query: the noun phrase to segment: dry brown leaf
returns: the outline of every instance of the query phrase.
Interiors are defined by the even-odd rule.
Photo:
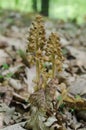
[[[11,87],[7,86],[0,86],[0,94],[3,95],[1,99],[1,102],[3,102],[7,104],[8,106],[10,104],[13,97],[13,89]]]
[[[3,124],[4,114],[2,113],[0,113],[0,129],[3,128]]]
[[[22,85],[20,81],[21,80],[15,80],[17,79],[10,78],[9,81],[9,85],[10,85],[16,90],[21,90],[23,86]]]
[[[75,95],[79,94],[80,95],[84,95],[85,94],[86,96],[86,73],[85,75],[77,76],[75,80],[72,82],[71,81],[69,92]]]
[[[25,82],[28,86],[28,90],[29,94],[32,94],[34,91],[34,85],[35,85],[33,81],[36,76],[36,67],[34,66],[31,68],[26,68],[25,71],[27,79],[26,77]]]
[[[70,46],[65,47],[71,52],[72,56],[74,56],[76,58],[77,62],[78,65],[81,66],[86,66],[86,62],[85,58],[86,56],[86,52],[83,51],[78,48],[77,48]]]
[[[5,41],[0,41],[0,49],[6,49],[4,48],[8,47],[8,43]]]

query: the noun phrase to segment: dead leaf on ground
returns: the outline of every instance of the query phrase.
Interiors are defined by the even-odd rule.
[[[83,51],[78,48],[77,48],[70,46],[65,47],[71,52],[72,56],[74,56],[76,58],[77,62],[77,64],[82,66],[86,66],[86,59],[85,61],[86,56],[86,52]]]
[[[74,94],[75,95],[79,94],[80,95],[86,94],[86,75],[80,75],[82,76],[77,76],[77,79],[76,77],[75,81],[72,82],[70,86],[70,90],[69,88],[70,93]]]
[[[5,41],[0,41],[0,49],[4,49],[4,48],[8,47],[8,43]]]
[[[28,86],[28,90],[29,94],[32,94],[34,91],[34,85],[35,85],[33,81],[36,75],[36,67],[34,66],[31,68],[27,68],[25,69],[26,77],[25,81]]]
[[[13,97],[13,89],[11,87],[7,86],[0,86],[0,100],[2,103],[6,103],[8,106],[10,104]]]
[[[22,125],[16,124],[15,125],[9,126],[5,128],[1,129],[2,130],[26,130],[22,127],[20,126]]]

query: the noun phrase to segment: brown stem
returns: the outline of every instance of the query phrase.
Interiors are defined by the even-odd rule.
[[[56,77],[55,76],[55,68],[56,70],[55,61],[55,56],[56,55],[52,54],[52,78]]]
[[[37,56],[37,52],[39,47],[38,45],[39,39],[38,41],[39,36],[38,32],[40,31],[37,32],[36,45],[36,72],[37,84],[37,89],[39,89],[40,76],[40,70],[39,66],[40,64],[39,65],[39,60]]]
[[[37,58],[36,63],[36,72],[37,82],[37,86],[40,80],[40,73],[39,66],[39,62]]]

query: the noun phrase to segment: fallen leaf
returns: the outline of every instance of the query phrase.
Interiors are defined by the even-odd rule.
[[[85,58],[86,56],[86,52],[85,52],[81,50],[78,49],[80,48],[77,48],[70,46],[65,47],[71,52],[72,56],[74,56],[76,58],[77,62],[78,65],[81,66],[86,66],[86,62]]]
[[[2,113],[0,113],[0,130],[3,126],[3,124],[4,114]]]
[[[4,48],[8,47],[8,43],[5,41],[0,41],[0,49],[4,49]]]
[[[20,82],[20,80],[15,80],[17,79],[10,78],[9,81],[9,85],[10,85],[16,90],[21,90],[23,86],[22,85]]]
[[[72,82],[71,83],[70,87],[69,92],[75,95],[79,94],[80,95],[86,94],[86,75],[80,75],[82,76],[77,76],[77,78]]]
[[[51,116],[53,117],[49,117],[45,123],[46,126],[50,127],[53,123],[57,121],[58,120],[54,117],[56,116]]]
[[[34,91],[34,85],[35,85],[33,81],[36,76],[36,67],[34,66],[31,68],[26,68],[25,71],[27,79],[26,77],[25,81],[28,86],[28,90],[29,94],[32,94]]]
[[[5,128],[1,129],[2,130],[26,130],[19,125],[20,124],[14,124],[16,125],[9,126]]]

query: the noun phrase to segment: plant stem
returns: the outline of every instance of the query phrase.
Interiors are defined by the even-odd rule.
[[[37,85],[38,85],[40,78],[40,73],[39,66],[39,62],[37,58],[36,63],[36,73],[37,81]]]
[[[39,65],[40,65],[39,62],[39,60],[37,56],[37,52],[39,47],[38,45],[39,39],[38,41],[39,36],[38,32],[40,31],[37,32],[36,45],[36,72],[37,84],[37,89],[39,89],[40,74]]]
[[[52,54],[52,78],[56,77],[55,76],[55,68],[56,70],[55,61],[55,56],[56,55]]]

